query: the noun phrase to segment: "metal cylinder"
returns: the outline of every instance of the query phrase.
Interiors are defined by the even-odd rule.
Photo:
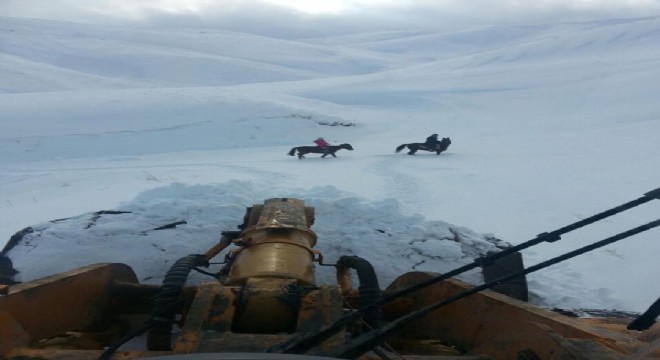
[[[311,249],[316,243],[316,235],[309,227],[314,220],[309,217],[313,212],[306,208],[303,201],[296,199],[278,198],[266,200],[263,207],[253,207],[251,211],[259,211],[258,215],[254,213],[247,214],[246,218],[251,219],[242,233],[240,241],[242,248],[238,251],[232,264],[227,283],[234,284],[244,282],[247,278],[260,277],[291,278],[307,284],[315,284],[313,266],[314,254]]]

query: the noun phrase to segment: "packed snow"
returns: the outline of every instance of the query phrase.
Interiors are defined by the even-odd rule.
[[[318,245],[328,263],[350,253],[373,262],[383,287],[407,270],[447,272],[507,243],[517,244],[636,198],[660,186],[658,135],[660,131],[660,17],[535,25],[480,26],[447,31],[425,29],[368,31],[338,36],[272,36],[206,28],[117,27],[0,16],[0,238],[7,242],[16,231],[32,228],[18,243],[9,243],[2,254],[12,260],[21,282],[95,262],[124,262],[133,267],[143,282],[158,283],[173,261],[191,253],[202,253],[217,241],[221,230],[236,230],[247,207],[273,197],[298,197],[315,208]],[[642,311],[659,296],[658,229],[653,230],[528,276],[533,301],[545,307],[597,308]],[[523,252],[527,266],[657,219],[660,200],[652,202]],[[303,160],[286,155],[292,147],[311,144],[320,135],[333,144],[350,143],[355,151],[340,150],[335,158],[308,154]],[[413,156],[393,152],[400,143],[422,142],[434,132],[453,141],[442,155],[422,151]],[[332,282],[332,276],[319,269],[319,281]],[[472,272],[462,278],[475,284],[482,280]],[[160,231],[156,227],[183,221],[177,228]]]

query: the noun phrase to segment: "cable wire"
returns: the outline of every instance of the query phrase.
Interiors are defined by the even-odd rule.
[[[418,319],[431,312],[465,297],[520,276],[528,274],[577,256],[648,230],[655,227],[660,226],[660,219],[621,233],[556,257],[540,263],[518,272],[501,277],[491,282],[477,286],[458,294],[449,297],[441,301],[435,303],[415,312],[399,318],[386,325],[358,337],[352,341],[336,349],[328,354],[322,354],[322,356],[330,356],[351,359],[358,357],[377,346],[387,337],[397,330],[413,321]]]
[[[398,298],[409,294],[434,284],[461,274],[481,266],[492,264],[495,260],[536,245],[542,242],[554,242],[560,240],[562,235],[614,215],[656,199],[660,199],[660,187],[646,193],[641,197],[553,231],[540,234],[535,238],[493,254],[476,259],[471,263],[398,291],[383,296],[379,301],[369,304],[354,312],[344,315],[333,323],[322,327],[315,332],[300,335],[284,342],[270,347],[266,352],[287,353],[304,353],[318,344],[334,335],[347,325],[361,318],[365,312]]]

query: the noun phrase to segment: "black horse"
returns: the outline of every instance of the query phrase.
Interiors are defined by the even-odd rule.
[[[336,157],[335,152],[341,149],[354,150],[352,146],[347,143],[339,145],[332,145],[327,147],[309,146],[305,146],[295,147],[291,149],[287,154],[293,157],[297,150],[297,155],[299,159],[304,158],[304,155],[310,153],[320,153],[324,155],[320,156],[323,158],[329,155]]]
[[[447,150],[452,141],[448,137],[441,140],[436,147],[429,147],[423,143],[417,143],[403,144],[397,147],[396,150],[397,153],[406,147],[409,149],[408,155],[413,155],[419,150],[423,150],[432,152],[436,152],[437,155]]]

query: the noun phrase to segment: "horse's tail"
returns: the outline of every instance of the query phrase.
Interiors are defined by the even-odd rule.
[[[294,156],[295,152],[297,148],[298,147],[295,147],[291,149],[288,153],[288,155],[293,156]]]
[[[397,153],[404,149],[408,144],[403,144],[401,145],[396,148],[396,151]]]

